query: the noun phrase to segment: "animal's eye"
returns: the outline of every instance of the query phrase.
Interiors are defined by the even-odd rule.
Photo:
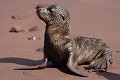
[[[56,9],[52,8],[51,11],[54,11]]]
[[[50,12],[53,13],[52,9],[49,9]]]
[[[51,12],[49,13],[53,13],[55,9],[53,8],[48,8],[47,10]]]

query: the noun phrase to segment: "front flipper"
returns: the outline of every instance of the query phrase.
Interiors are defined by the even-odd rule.
[[[76,56],[77,55],[73,52],[70,52],[69,55],[68,59],[67,66],[71,71],[78,75],[82,77],[86,77],[88,76],[84,74],[82,73],[81,73],[77,66],[78,66],[77,63],[76,59],[77,61]]]
[[[47,68],[48,63],[48,59],[46,58],[45,58],[42,64],[38,66],[29,67],[21,68],[17,68],[13,70],[31,70],[44,69],[46,66]]]

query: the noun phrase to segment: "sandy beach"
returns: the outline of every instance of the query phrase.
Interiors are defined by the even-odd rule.
[[[75,0],[77,1],[69,0],[0,0],[0,80],[119,80],[120,78],[120,1],[118,0]],[[70,74],[69,72],[70,71],[65,68],[56,68],[55,66],[51,65],[52,66],[41,70],[21,70],[17,71],[13,69],[16,68],[28,66],[35,66],[40,64],[42,59],[43,59],[43,50],[42,52],[44,38],[45,24],[44,22],[40,20],[36,14],[35,9],[36,5],[40,4],[60,4],[64,6],[69,10],[71,19],[70,21],[70,25],[72,34],[89,36],[93,36],[99,38],[103,40],[108,44],[111,49],[113,53],[113,63],[106,73],[104,71],[103,73],[97,72],[88,72],[88,71],[84,69],[84,65],[79,66],[79,69],[87,74],[89,77],[85,78]],[[26,31],[16,33],[14,32],[8,32],[12,29],[10,28],[17,26],[18,26],[25,30]],[[39,29],[35,31],[29,31],[30,28],[35,27],[36,25]],[[34,39],[36,40],[28,39],[32,37],[37,37]],[[35,51],[40,48],[41,50],[39,51]]]

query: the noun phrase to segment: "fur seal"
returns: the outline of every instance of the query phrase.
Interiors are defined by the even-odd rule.
[[[39,66],[31,68],[24,68],[14,69],[17,70],[27,70],[41,69],[46,67],[48,62],[50,61],[56,65],[57,66],[66,66],[69,70],[82,77],[86,77],[88,75],[84,74],[78,70],[78,65],[85,64],[85,63],[89,63],[88,67],[85,68],[89,69],[93,69],[97,71],[107,71],[108,67],[112,64],[112,52],[105,42],[104,42],[100,39],[94,37],[78,36],[73,35],[73,37],[71,34],[69,25],[70,21],[70,17],[69,13],[67,9],[60,5],[50,5],[48,6],[43,6],[45,7],[38,6],[36,7],[37,11],[37,14],[41,20],[42,20],[46,23],[46,27],[44,37],[44,58],[43,63]]]

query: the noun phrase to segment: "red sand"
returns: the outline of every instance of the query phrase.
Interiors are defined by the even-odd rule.
[[[0,80],[119,80],[120,78],[120,31],[119,33],[120,27],[120,1],[118,0],[75,0],[77,1],[71,0],[51,0],[53,1],[47,0],[0,0]],[[44,36],[43,38],[45,24],[37,17],[35,11],[35,6],[38,4],[61,4],[65,6],[69,11],[71,16],[71,24],[70,24],[72,31],[73,35],[74,34],[86,35],[98,37],[104,40],[111,48],[113,52],[113,57],[114,61],[113,65],[109,68],[107,73],[100,73],[92,72],[90,73],[83,69],[84,65],[79,67],[80,69],[90,76],[87,78],[85,78],[69,74],[69,71],[64,68],[59,69],[55,68],[48,68],[41,70],[18,71],[16,71],[12,69],[27,66],[32,66],[40,64],[40,60],[42,60],[43,56],[43,52],[36,52],[36,49],[44,47],[43,46],[43,42]],[[14,26],[20,26],[23,28],[28,29],[34,26],[37,26],[41,29],[35,32],[30,32],[10,33],[9,30]],[[24,16],[23,17],[22,19],[13,19],[10,17],[14,15]],[[28,40],[29,37],[33,37],[34,36],[40,37],[40,40]]]

